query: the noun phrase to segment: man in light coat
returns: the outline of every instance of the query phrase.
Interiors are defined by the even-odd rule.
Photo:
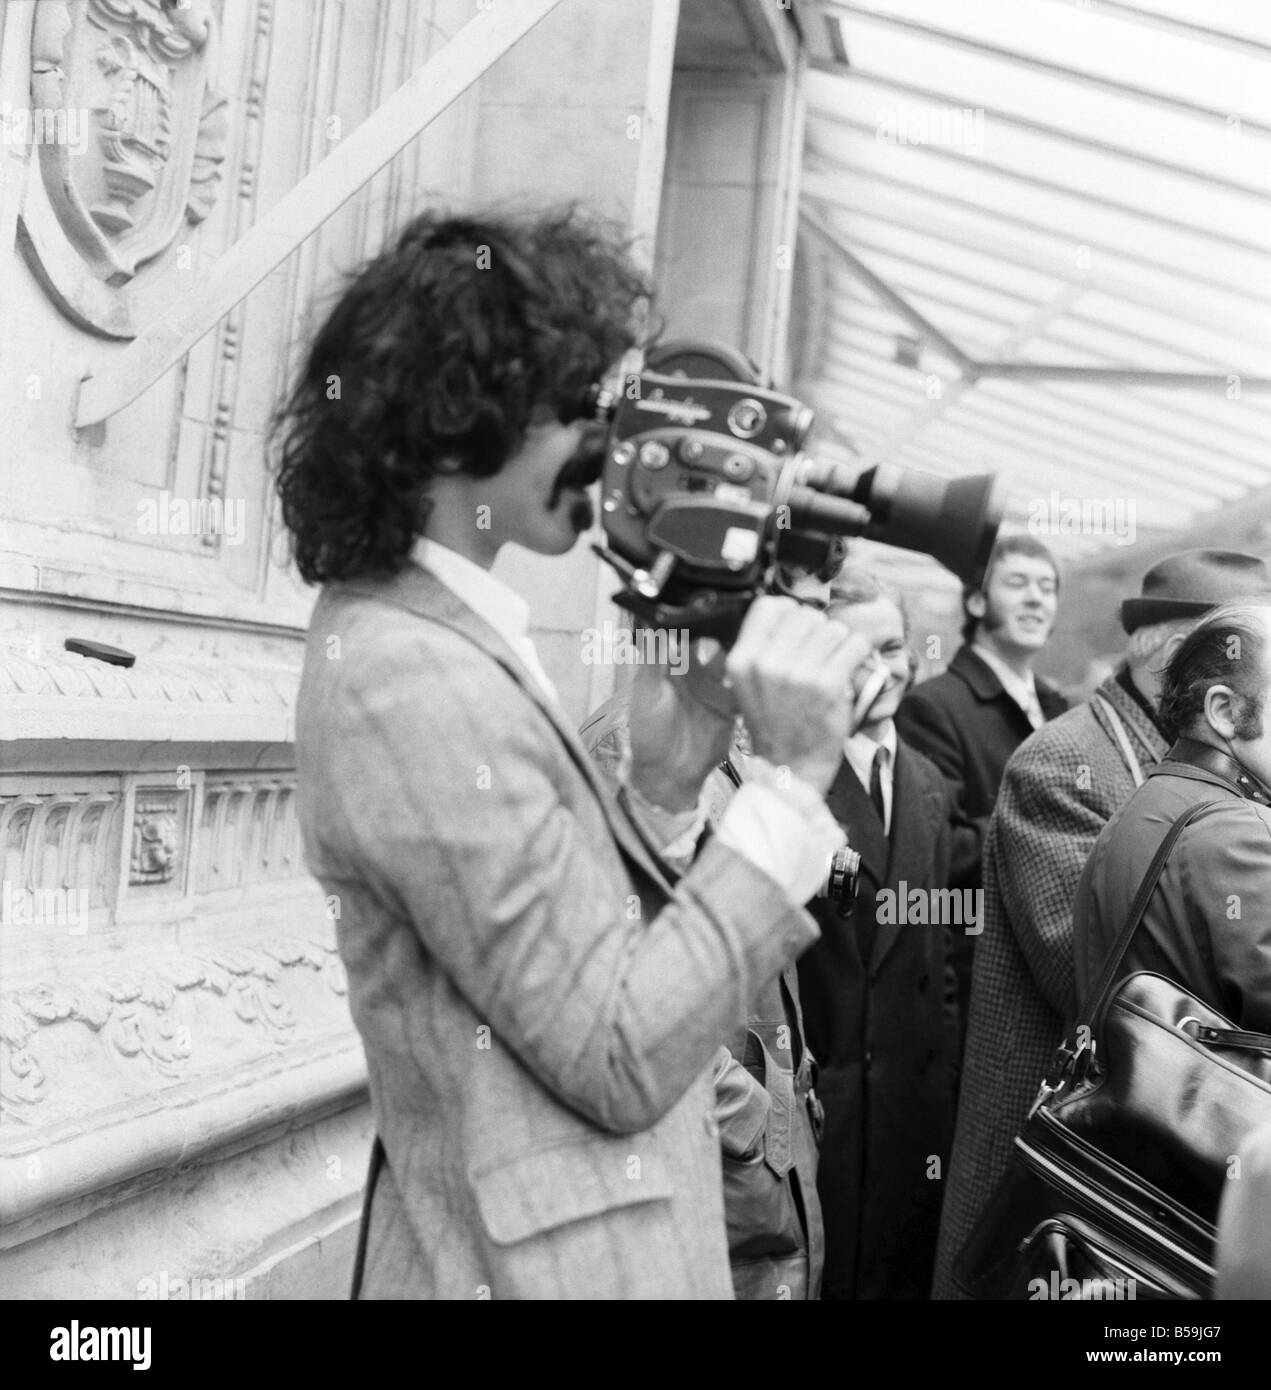
[[[1122,604],[1122,622],[1128,634],[1126,663],[1087,703],[1057,718],[1020,746],[1007,765],[986,841],[984,927],[976,955],[960,1101],[943,1210],[933,1297],[962,1298],[953,1265],[1004,1173],[1012,1146],[1076,1004],[1072,942],[1072,908],[1078,881],[1099,832],[1164,754],[1170,741],[1157,722],[1155,707],[1166,659],[1200,617],[1231,596],[1271,588],[1271,577],[1261,559],[1233,552],[1198,549],[1165,558],[1145,575],[1141,596]]]
[[[823,802],[851,716],[842,692],[864,649],[843,627],[784,598],[756,601],[727,660],[726,715],[694,698],[688,681],[661,681],[634,716],[632,772],[616,798],[609,794],[561,710],[529,636],[527,605],[489,570],[504,543],[560,555],[588,525],[601,456],[584,423],[589,389],[628,348],[644,287],[615,231],[574,211],[529,219],[418,217],[353,279],[318,333],[279,421],[278,492],[301,576],[324,585],[311,622],[297,712],[298,802],[306,859],[333,902],[354,1020],[364,1040],[378,1140],[368,1187],[359,1292],[371,1298],[731,1298],[709,1062],[750,998],[818,935],[803,907],[843,837]],[[689,872],[673,887],[656,852],[694,812],[701,781],[725,749],[736,710],[755,734],[758,770]]]

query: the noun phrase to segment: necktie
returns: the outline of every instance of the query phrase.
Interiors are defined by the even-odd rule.
[[[882,783],[882,768],[887,756],[887,749],[881,745],[875,751],[871,769],[869,795],[881,823],[886,831],[887,823]]]
[[[885,834],[887,827],[882,782],[882,769],[888,755],[886,747],[879,745],[875,751],[871,765],[869,795]],[[861,913],[857,925],[857,943],[862,962],[868,970],[871,959],[876,934],[874,913],[869,912]]]

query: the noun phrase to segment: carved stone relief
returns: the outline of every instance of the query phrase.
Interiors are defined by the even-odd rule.
[[[158,1075],[181,1076],[192,1055],[190,1021],[211,1011],[231,1034],[246,1027],[271,1044],[285,1044],[297,1031],[296,993],[282,989],[292,971],[314,971],[334,995],[347,989],[329,923],[306,894],[305,917],[317,917],[311,936],[288,935],[190,952],[140,936],[148,919],[128,915],[137,903],[144,909],[153,891],[166,904],[181,896],[187,856],[193,859],[193,903],[221,889],[301,885],[305,873],[295,813],[294,775],[247,772],[207,774],[201,815],[190,825],[192,791],[138,784],[132,795],[132,821],[126,858],[121,858],[120,834],[129,802],[123,776],[8,777],[0,788],[1,951],[19,953],[31,930],[76,938],[106,927],[120,896],[119,875],[126,874],[120,962],[104,974],[99,965],[80,970],[71,954],[55,975],[0,995],[0,1098],[6,1106],[35,1104],[46,1095],[44,1073],[33,1047],[39,1028],[65,1022],[79,1023],[98,1034],[123,1058],[145,1060]]]
[[[202,994],[217,1002],[217,1013],[228,1028],[254,1030],[272,1045],[285,1045],[297,1031],[298,1019],[293,1004],[281,987],[292,972],[312,971],[337,997],[346,994],[347,980],[332,940],[289,936],[272,939],[255,948],[233,947],[196,955],[169,955],[153,966],[125,968],[109,975],[83,980],[42,984],[0,995],[0,1097],[10,1118],[22,1118],[24,1110],[44,1100],[48,1093],[45,1074],[34,1051],[40,1028],[75,1021],[100,1035],[120,1057],[145,1061],[158,1076],[181,1077],[192,1057],[192,1037],[181,1002]]]
[[[185,849],[183,832],[185,816],[185,795],[150,789],[139,789],[136,794],[133,824],[129,882],[134,885],[171,882],[175,876]]]
[[[218,29],[212,0],[44,0],[36,9],[32,38],[31,101],[52,137],[38,142],[39,177],[31,179],[22,217],[26,248],[52,297],[72,320],[111,336],[130,337],[138,331],[131,287],[142,268],[172,245],[183,225],[201,223],[215,203],[227,144],[226,99],[214,88]]]

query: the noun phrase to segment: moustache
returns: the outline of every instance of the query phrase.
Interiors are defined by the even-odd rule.
[[[603,435],[598,439],[585,439],[562,468],[554,482],[548,505],[554,507],[566,489],[584,490],[599,480],[602,474],[605,455],[604,439]]]

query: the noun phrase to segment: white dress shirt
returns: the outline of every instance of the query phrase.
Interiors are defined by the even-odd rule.
[[[843,842],[843,835],[821,796],[787,769],[775,769],[759,757],[747,759],[745,784],[733,797],[715,830],[716,838],[755,865],[781,886],[792,906],[802,907],[826,881],[831,858]],[[522,598],[488,571],[448,547],[421,536],[411,549],[411,559],[438,579],[492,627],[522,661],[553,704],[558,704],[557,692],[541,664],[529,634],[529,608]],[[705,802],[683,813],[671,813],[648,802],[625,777],[631,763],[628,753],[620,771],[630,808],[664,853],[692,850],[706,822]]]
[[[1006,692],[1023,710],[1035,730],[1041,728],[1045,721],[1037,695],[1034,677],[1031,669],[1022,677],[1001,659],[996,653],[977,643],[972,643],[972,651],[985,662],[998,678]]]
[[[897,748],[897,735],[894,722],[888,719],[882,727],[880,736],[876,739],[859,732],[849,737],[844,748],[845,757],[867,793],[869,792],[875,754],[880,747],[885,751],[880,767],[880,778],[884,811],[884,832],[890,835],[894,794],[894,773]]]

